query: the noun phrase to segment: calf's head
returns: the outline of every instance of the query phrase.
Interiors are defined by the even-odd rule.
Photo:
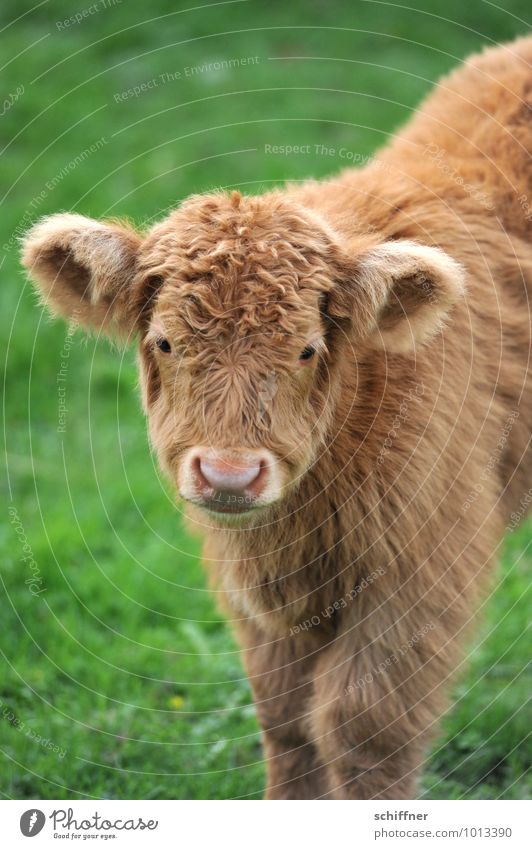
[[[218,522],[253,522],[263,509],[283,498],[313,463],[328,433],[341,374],[356,369],[357,352],[370,346],[402,353],[431,338],[462,292],[463,276],[460,266],[442,251],[407,241],[380,242],[373,236],[353,244],[341,239],[321,217],[281,192],[248,199],[238,193],[195,196],[143,235],[123,223],[97,221],[74,214],[56,214],[36,224],[24,239],[23,262],[49,308],[91,330],[138,339],[141,382],[151,437],[163,468],[172,478],[181,496],[209,511]]]

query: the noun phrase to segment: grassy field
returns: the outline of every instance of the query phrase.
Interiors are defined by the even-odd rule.
[[[192,193],[218,186],[240,186],[253,193],[280,181],[328,174],[369,154],[406,120],[435,79],[470,52],[527,31],[527,0],[506,1],[504,11],[483,0],[409,0],[409,7],[381,2],[268,2],[238,0],[181,11],[194,4],[157,0],[149,4],[107,1],[78,21],[66,21],[85,7],[60,0],[32,5],[4,0],[1,12],[4,104],[0,127],[2,149],[1,305],[6,422],[5,507],[1,533],[0,722],[0,792],[7,798],[259,798],[265,785],[258,729],[235,643],[206,587],[198,557],[199,544],[184,533],[179,512],[150,455],[138,402],[134,351],[115,352],[103,342],[69,335],[66,326],[44,318],[18,266],[16,239],[32,219],[66,208],[92,215],[126,215],[142,225]],[[422,793],[427,798],[531,798],[528,694],[529,690],[527,611],[532,525],[524,523],[506,540],[500,573],[424,778]],[[308,145],[308,152],[288,155],[270,153],[270,145]],[[66,391],[65,432],[59,432],[59,385]],[[40,594],[29,592],[32,575]]]

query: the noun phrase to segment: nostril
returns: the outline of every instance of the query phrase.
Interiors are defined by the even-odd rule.
[[[253,493],[256,496],[260,495],[264,489],[267,482],[268,474],[268,466],[265,461],[261,460],[259,464],[259,469],[258,473],[254,479],[248,487]]]
[[[200,456],[195,456],[192,461],[191,467],[194,476],[196,480],[196,484],[202,489],[206,488],[210,486],[209,482],[206,478],[202,471]]]

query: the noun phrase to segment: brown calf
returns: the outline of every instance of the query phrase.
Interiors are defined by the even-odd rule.
[[[532,40],[524,39],[473,58],[438,86],[410,123],[366,168],[255,197],[218,193],[192,197],[144,235],[125,225],[60,213],[37,224],[25,238],[23,261],[50,309],[93,329],[138,337],[143,398],[153,445],[194,521],[206,532],[205,562],[236,625],[264,734],[269,798],[409,798],[415,791],[415,779],[446,703],[445,695],[473,616],[488,586],[506,522],[531,482],[530,298],[532,282],[530,145],[531,141]]]

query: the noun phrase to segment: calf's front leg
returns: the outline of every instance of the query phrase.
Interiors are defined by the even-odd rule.
[[[356,627],[338,636],[334,643],[320,655],[314,670],[314,689],[312,719],[312,737],[318,757],[325,766],[330,797],[341,799],[406,799],[415,797],[416,778],[424,759],[428,743],[435,730],[443,705],[441,684],[447,670],[440,651],[441,632],[435,640],[432,624],[420,621],[413,614],[407,627],[387,629],[382,616],[374,622],[374,635],[358,633]]]
[[[243,651],[244,664],[252,686],[259,724],[263,730],[263,741],[267,772],[267,786],[265,795],[267,799],[314,799],[322,797],[327,793],[326,772],[318,757],[317,749],[310,739],[308,723],[313,691],[313,670],[319,649],[296,637],[272,639],[250,622],[238,626],[237,632]]]

